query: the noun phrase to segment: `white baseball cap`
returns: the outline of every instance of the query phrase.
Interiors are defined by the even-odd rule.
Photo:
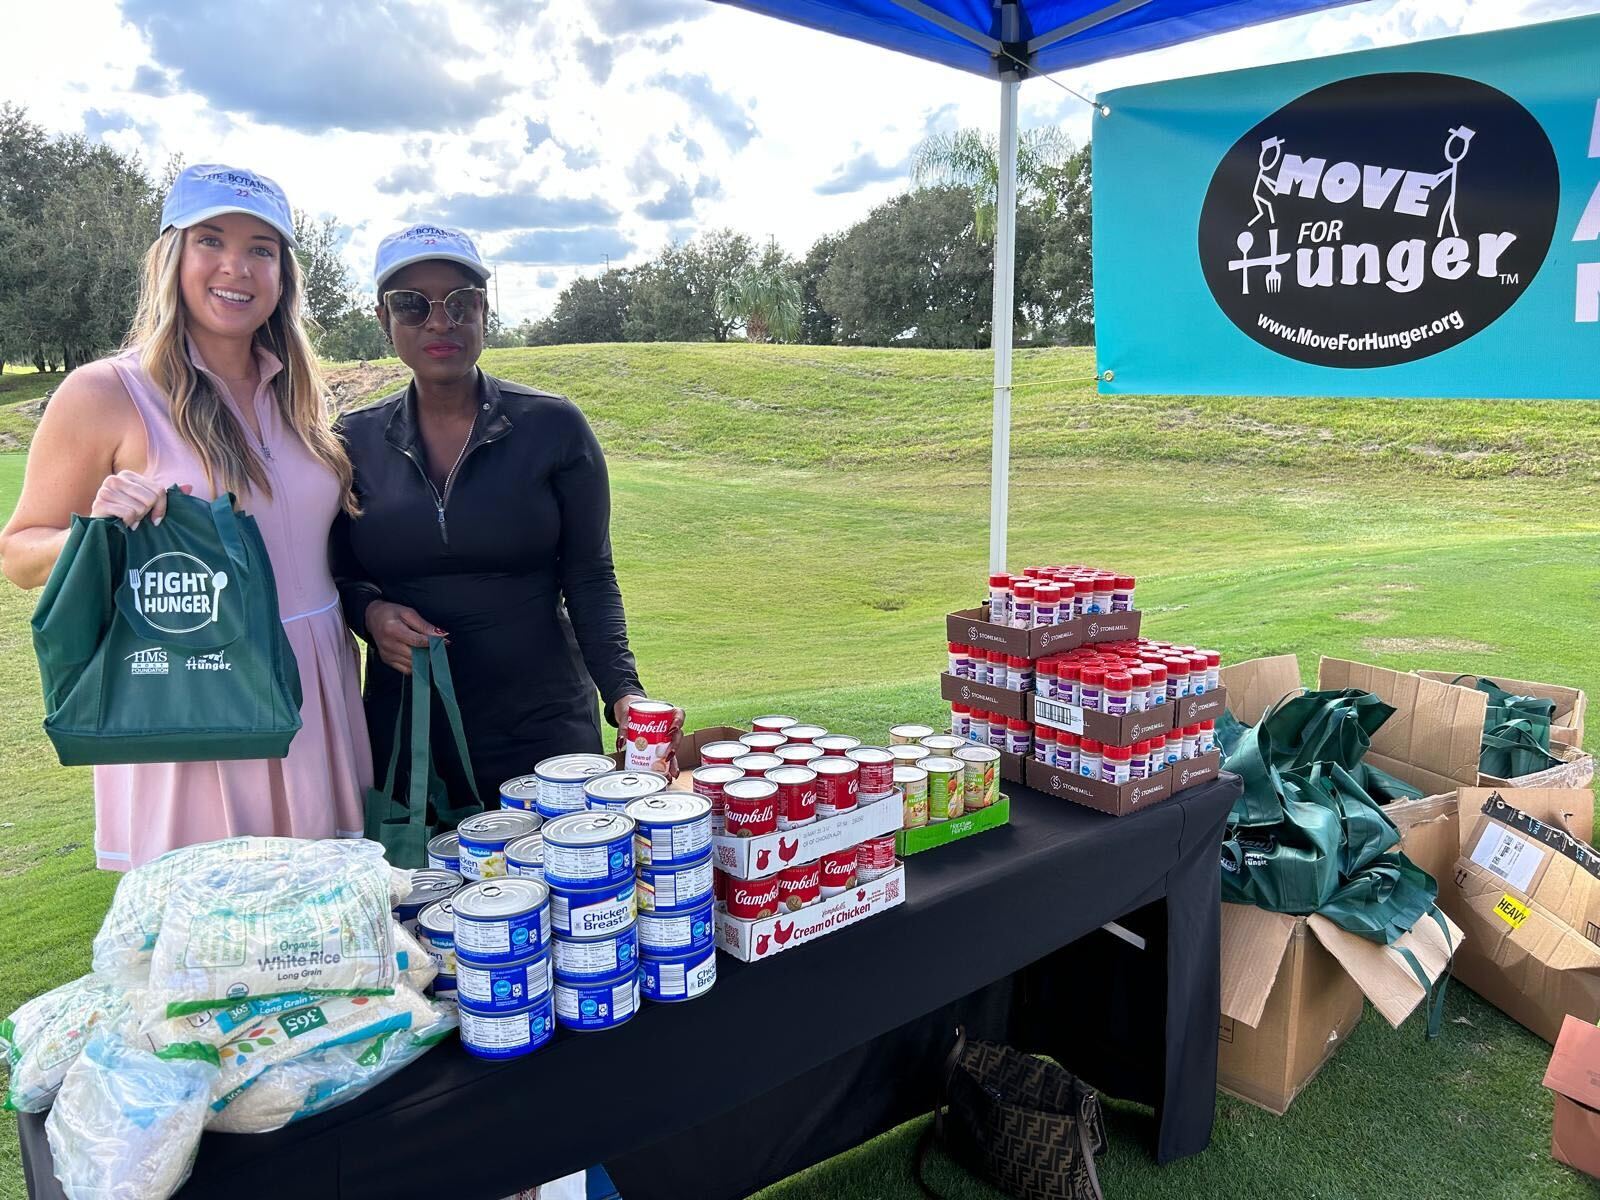
[[[376,256],[375,275],[376,289],[381,298],[385,282],[399,270],[416,262],[439,259],[456,263],[467,268],[486,283],[491,273],[484,264],[470,236],[462,230],[430,223],[418,223],[385,237],[379,245]]]
[[[276,182],[258,173],[221,164],[198,164],[184,169],[174,181],[164,201],[161,219],[161,230],[172,228],[186,229],[211,217],[229,213],[241,213],[255,216],[276,230],[291,249],[296,247],[292,213],[284,192]]]

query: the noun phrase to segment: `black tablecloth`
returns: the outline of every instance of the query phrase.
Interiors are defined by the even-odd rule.
[[[1014,785],[1011,825],[908,859],[906,903],[815,943],[754,965],[719,956],[719,981],[710,994],[686,1005],[650,1006],[616,1031],[564,1037],[530,1057],[496,1065],[478,1061],[448,1042],[360,1100],[268,1135],[205,1135],[192,1178],[179,1197],[382,1199],[442,1195],[490,1200],[598,1162],[607,1163],[625,1199],[738,1197],[840,1151],[932,1105],[936,1070],[957,1022],[1057,1058],[1108,1093],[1155,1105],[1159,1126],[1154,1149],[1160,1162],[1195,1153],[1208,1145],[1213,1117],[1219,980],[1218,843],[1239,781],[1226,775],[1144,812],[1118,819]],[[30,1196],[58,1198],[42,1116],[22,1114],[18,1123]],[[1097,929],[1124,916],[1148,944],[1141,951]]]

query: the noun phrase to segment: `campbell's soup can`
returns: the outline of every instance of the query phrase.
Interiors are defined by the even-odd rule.
[[[725,831],[724,816],[725,810],[724,789],[727,784],[745,777],[741,769],[725,764],[716,764],[695,769],[690,776],[694,793],[706,799],[711,805],[712,834],[720,835]]]
[[[923,738],[935,735],[936,731],[932,728],[925,725],[913,724],[902,724],[890,728],[890,746],[919,744]]]
[[[778,786],[776,795],[778,828],[784,830],[805,826],[815,821],[817,814],[818,789],[816,772],[805,766],[780,766],[767,772],[765,778]]]
[[[880,798],[888,795],[895,790],[893,774],[895,762],[894,756],[885,749],[868,747],[860,747],[850,751],[846,756],[859,766],[858,786],[859,798]]]
[[[856,848],[857,859],[856,864],[859,882],[867,882],[879,878],[895,867],[895,837],[891,834],[866,840]]]
[[[813,740],[812,744],[822,749],[827,756],[834,757],[843,757],[861,745],[860,739],[848,735],[838,734],[828,734]]]
[[[824,751],[813,745],[801,743],[789,743],[778,748],[774,753],[786,764],[803,766],[808,765],[817,758],[824,757]]]
[[[780,888],[778,875],[760,880],[747,880],[731,877],[726,878],[725,907],[729,915],[744,920],[757,920],[775,915],[780,910]]]
[[[777,828],[777,799],[778,785],[766,779],[742,778],[724,785],[724,823],[726,836],[753,837],[773,833]]]
[[[934,756],[920,760],[919,767],[928,773],[929,819],[935,823],[958,818],[964,814],[963,793],[963,763],[957,759]]]
[[[928,773],[918,766],[897,766],[894,771],[895,784],[902,792],[903,817],[902,824],[906,829],[924,827],[929,821]]]
[[[728,740],[709,743],[700,749],[699,755],[702,765],[729,765],[736,759],[750,753],[749,748],[739,741]]]
[[[783,734],[778,732],[765,732],[758,731],[742,735],[738,740],[753,753],[773,753],[781,746],[785,744],[787,740]]]
[[[860,766],[849,758],[824,757],[813,762],[810,768],[816,773],[818,792],[816,813],[819,818],[826,818],[853,810],[858,804]]]
[[[790,727],[799,724],[796,718],[783,715],[768,715],[754,718],[751,722],[752,730],[765,733],[782,733]]]
[[[788,742],[802,744],[813,744],[817,738],[826,736],[828,732],[825,728],[813,725],[796,724],[786,727],[783,732]]]
[[[796,911],[820,900],[820,860],[814,861],[792,865],[774,877],[778,888],[779,911]]]
[[[819,884],[820,896],[825,898],[839,895],[856,885],[858,864],[858,847],[848,847],[822,855],[819,861]]]
[[[630,703],[626,722],[625,769],[636,772],[655,772],[665,776],[670,775],[670,760],[676,738],[681,729],[682,715],[675,706],[660,701],[638,700]]]
[[[748,753],[734,760],[732,764],[742,770],[747,778],[763,778],[767,771],[783,765],[783,760],[773,753]]]

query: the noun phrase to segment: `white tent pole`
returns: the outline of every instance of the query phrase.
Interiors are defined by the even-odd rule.
[[[1019,80],[1013,77],[1001,79],[1001,103],[993,292],[992,337],[994,368],[992,461],[989,570],[993,573],[1006,570],[1012,376],[1013,302],[1015,266],[1017,122]]]

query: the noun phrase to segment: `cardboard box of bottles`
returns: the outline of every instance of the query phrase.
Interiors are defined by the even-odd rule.
[[[1220,718],[1227,705],[1227,693],[1224,687],[1196,696],[1184,697],[1147,711],[1116,715],[1099,712],[1029,694],[1028,699],[1028,718],[1031,724],[1040,724],[1091,738],[1104,744],[1127,746],[1171,730]]]
[[[1183,760],[1149,778],[1133,780],[1120,785],[1077,775],[1060,768],[1029,760],[1026,765],[1027,785],[1039,791],[1084,805],[1115,816],[1120,816],[1151,807],[1185,790],[1216,778],[1220,770],[1220,752],[1214,751],[1193,759]]]
[[[988,622],[986,606],[956,611],[947,615],[947,641],[1035,660],[1066,652],[1086,644],[1133,640],[1139,636],[1143,615],[1138,611],[1091,615],[1076,618],[1054,625],[1028,629],[1020,629]]]

